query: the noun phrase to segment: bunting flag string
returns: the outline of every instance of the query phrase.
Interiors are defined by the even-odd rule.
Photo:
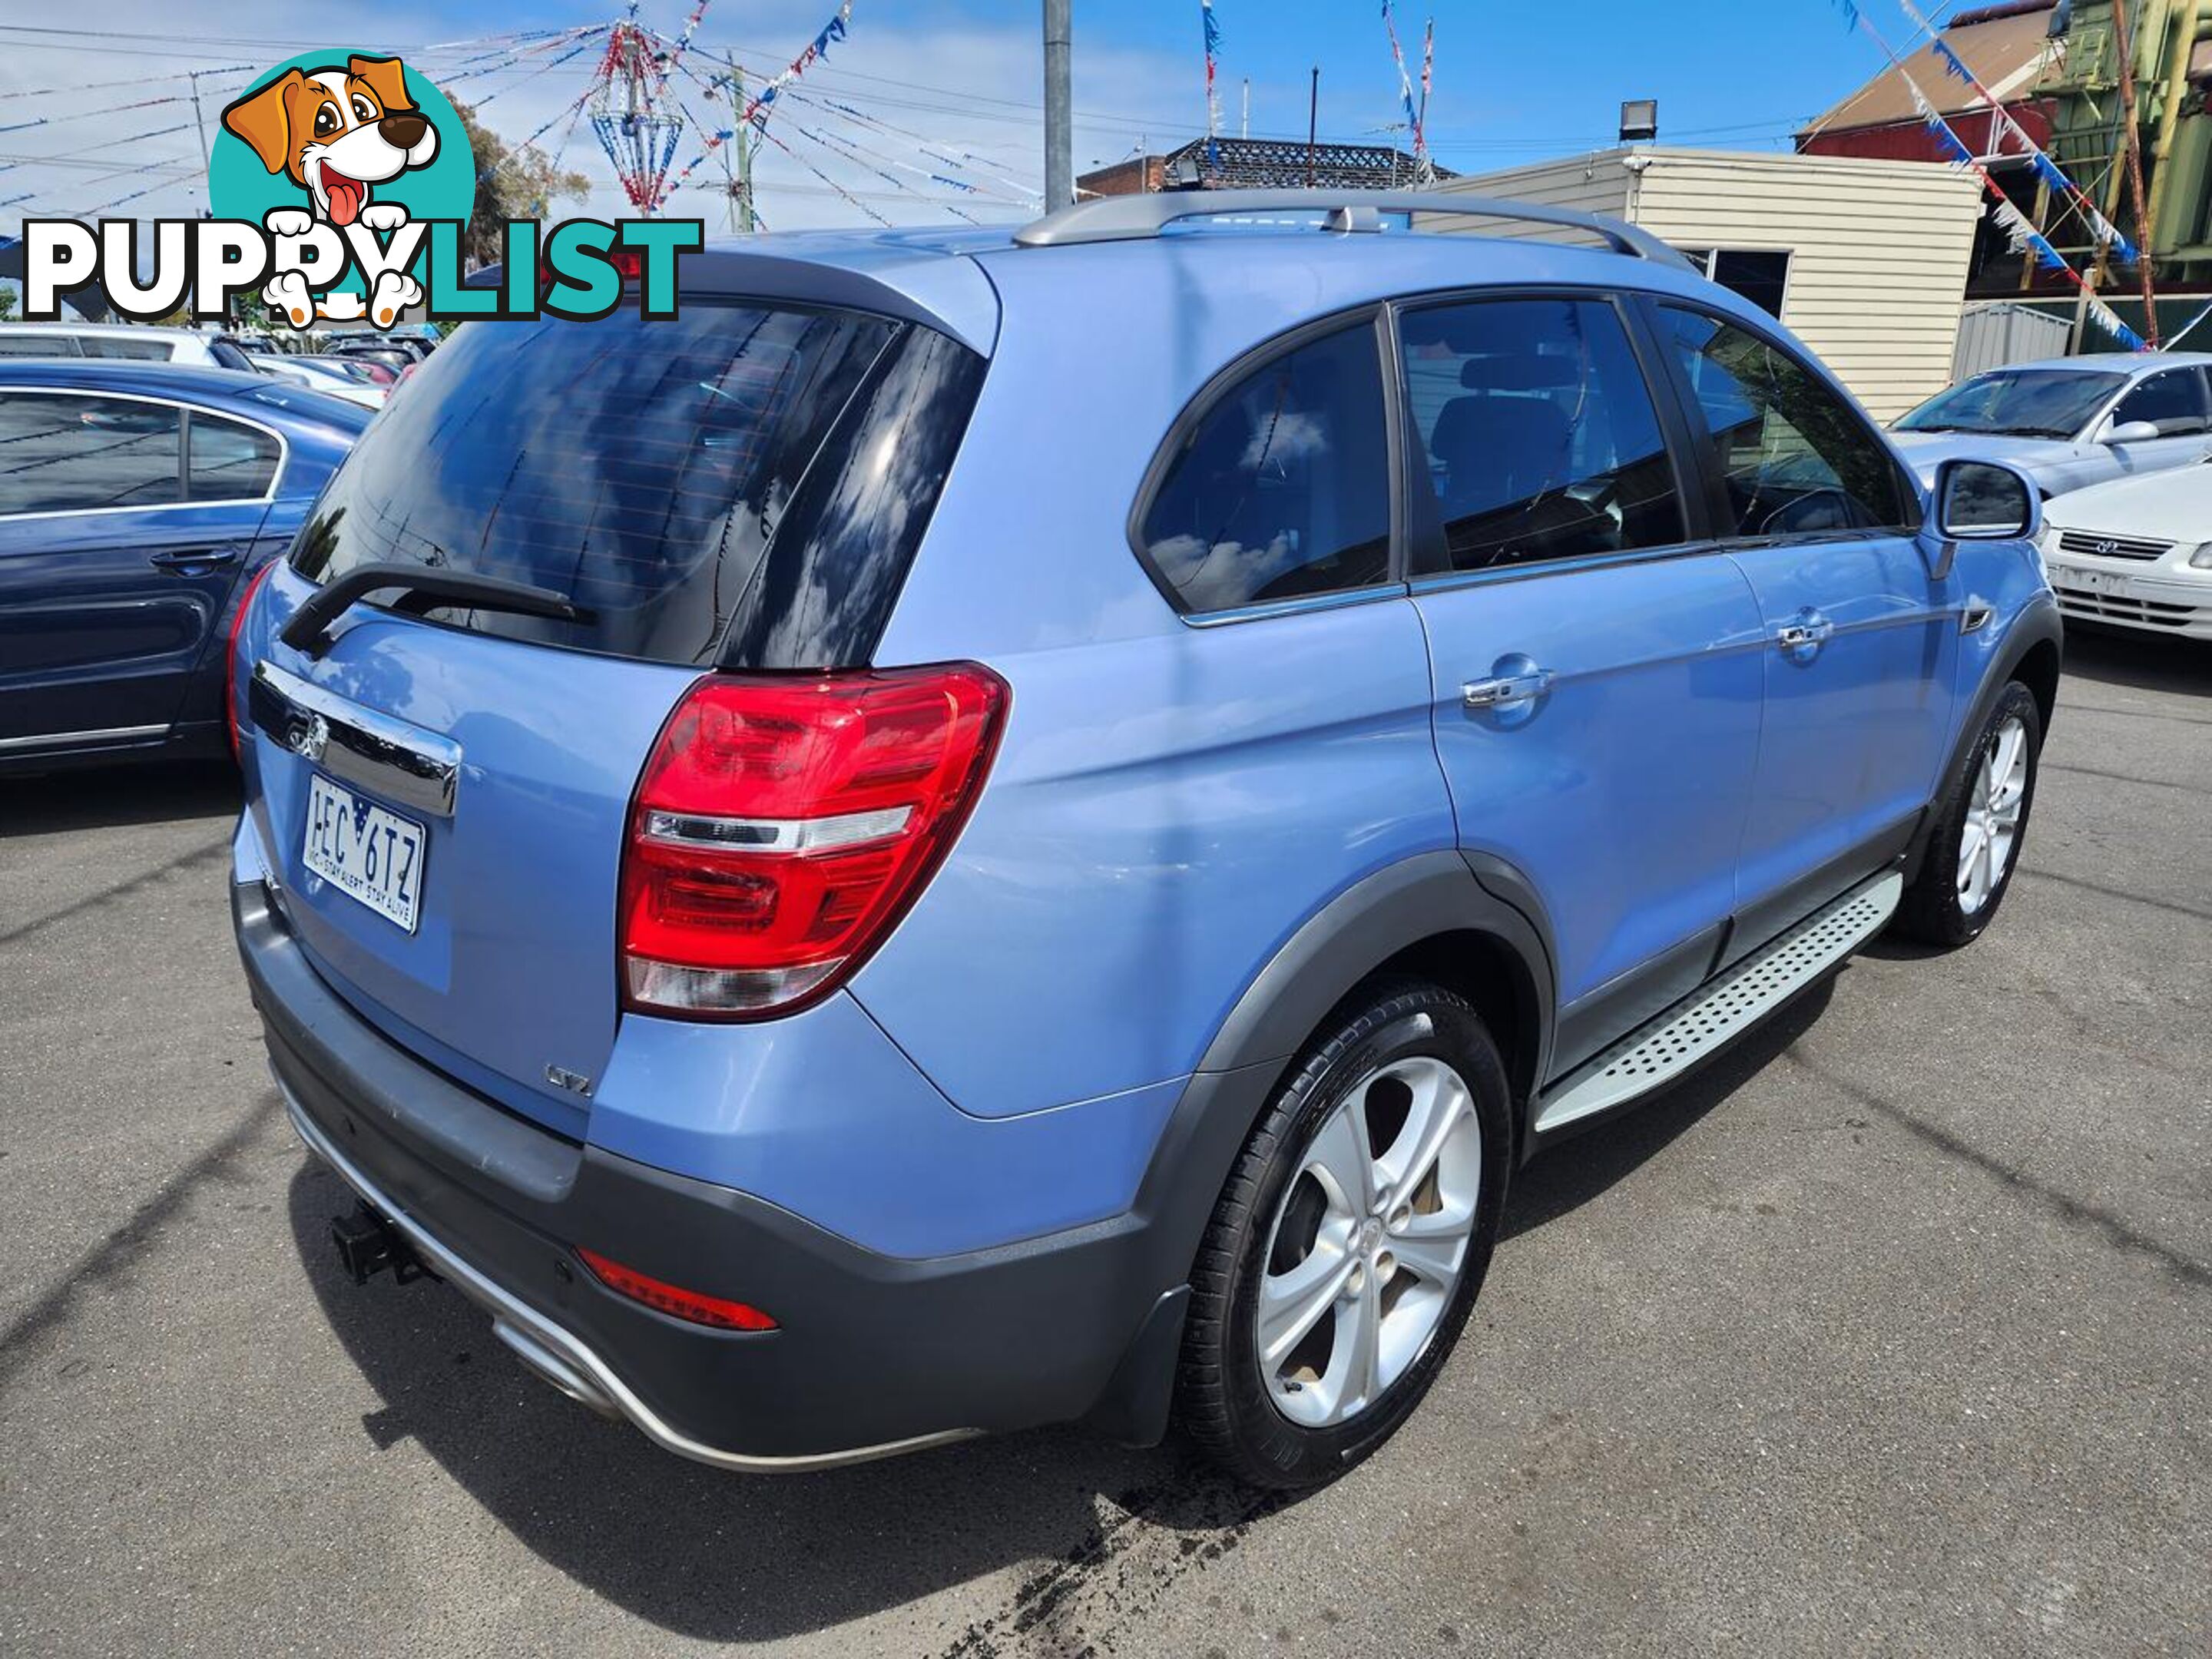
[[[1427,20],[1425,31],[1420,89],[1420,100],[1417,125],[1425,147],[1426,112],[1432,88],[1433,69],[1434,21],[1433,17]]]
[[[759,129],[761,136],[828,186],[846,203],[886,228],[891,228],[890,222],[826,173],[794,151],[778,137],[763,126]]]
[[[1838,0],[1847,18],[1869,37],[1893,65],[1920,117],[1953,168],[1972,173],[1996,202],[1994,216],[2016,249],[2031,256],[2045,270],[2063,274],[2080,291],[2087,313],[2101,327],[2131,350],[2147,350],[2148,343],[2128,325],[2097,295],[2093,286],[2016,207],[1987,168],[1983,166],[1919,87],[1904,63],[1877,29],[1850,0]]]
[[[744,108],[742,118],[765,135],[774,101],[788,85],[800,78],[813,64],[826,56],[831,44],[847,39],[854,0],[844,0],[823,29],[785,70],[769,82]]]
[[[1898,0],[1900,8],[1915,27],[1932,35],[1931,50],[1948,75],[1969,88],[1992,112],[1992,149],[1998,148],[1995,139],[2000,131],[2007,133],[2023,148],[2025,155],[2040,181],[2073,204],[2099,241],[2109,246],[2124,264],[2137,264],[2138,252],[2119,229],[2110,222],[2082,189],[2063,171],[2002,103],[1945,41],[1912,0]]]
[[[2167,337],[2165,343],[2166,349],[2177,349],[2182,338],[2191,332],[2209,318],[2212,318],[2212,303],[2209,303],[2178,331]]]
[[[1413,98],[1413,87],[1395,27],[1392,0],[1382,0],[1381,14],[1385,23],[1394,63],[1398,75],[1400,95],[1414,154],[1418,158],[1423,152],[1423,137],[1419,118]]]
[[[984,158],[964,150],[951,155],[933,147],[936,141],[840,101],[811,93],[787,94],[809,106],[838,112],[883,132],[914,142],[921,153],[952,167],[977,175],[1012,190],[1023,198],[1025,205],[1041,202],[1041,194],[1030,185],[991,167]]]
[[[1203,36],[1206,105],[1207,112],[1208,157],[1210,161],[1218,164],[1219,106],[1216,89],[1218,58],[1221,43],[1219,27],[1212,7],[1212,0],[1200,0]]]
[[[73,93],[172,82],[190,77],[187,70],[88,83],[79,86],[49,86],[15,88],[0,92],[0,100],[64,93]],[[232,65],[196,72],[204,78],[252,72],[250,65]]]

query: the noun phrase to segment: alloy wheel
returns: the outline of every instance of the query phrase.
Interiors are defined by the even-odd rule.
[[[1960,845],[1956,884],[1960,911],[1971,916],[1983,908],[2008,872],[2017,844],[2028,781],[2030,761],[2027,732],[2022,720],[2008,715],[1992,733],[1974,774]]]
[[[1411,1056],[1379,1066],[1350,1089],[1304,1150],[1299,1170],[1286,1188],[1270,1230],[1255,1316],[1257,1357],[1268,1397],[1283,1416],[1307,1429],[1334,1427],[1367,1409],[1419,1358],[1449,1309],[1465,1265],[1481,1193],[1481,1132],[1473,1093],[1455,1069],[1432,1056]]]

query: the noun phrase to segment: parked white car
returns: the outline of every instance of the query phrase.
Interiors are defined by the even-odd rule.
[[[1926,488],[1941,462],[1956,457],[2005,461],[2026,471],[2048,499],[2100,483],[2189,465],[2212,453],[2212,353],[2100,353],[2010,365],[1976,376],[1932,398],[1892,424],[1892,436]]]
[[[2040,548],[2063,612],[2068,617],[2212,641],[2212,461],[2139,477],[2122,479],[2072,492],[2051,503]]]
[[[373,410],[380,410],[389,397],[391,387],[354,380],[338,369],[309,359],[275,354],[250,353],[250,362],[256,369],[274,377],[289,380]]]
[[[251,372],[253,368],[246,353],[234,343],[212,333],[185,328],[115,324],[10,322],[0,323],[0,359],[40,358],[102,358],[170,362]]]

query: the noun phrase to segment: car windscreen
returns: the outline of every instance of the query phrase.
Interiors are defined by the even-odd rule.
[[[418,562],[558,590],[588,615],[575,622],[452,607],[428,610],[430,620],[501,636],[646,660],[695,665],[722,659],[726,639],[755,641],[749,666],[810,667],[872,646],[937,494],[971,404],[981,360],[933,331],[869,314],[798,306],[687,301],[681,317],[648,321],[625,311],[594,323],[473,321],[420,367],[342,466],[295,544],[291,560],[303,576],[326,582],[365,562]],[[827,537],[850,544],[827,562],[814,562],[804,545]],[[858,629],[830,623],[848,603],[867,611]],[[855,495],[854,478],[860,471],[878,475],[877,496]],[[853,500],[875,500],[877,510],[854,520]]]
[[[1986,434],[2071,440],[2123,384],[2126,376],[2110,373],[2055,370],[2000,371],[1983,374],[1936,396],[1894,422],[1897,431],[1927,433],[1953,431]]]

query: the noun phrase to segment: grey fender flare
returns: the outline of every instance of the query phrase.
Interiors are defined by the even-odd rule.
[[[2014,679],[2029,654],[2039,646],[2049,645],[2063,660],[2063,623],[2056,599],[2047,592],[2039,594],[2014,619],[1994,653],[1957,728],[1937,782],[1938,795],[1925,811],[1905,859],[1904,872],[1908,883],[1916,878],[1939,822],[1943,804],[1941,792],[1965,763],[1968,751],[2004,688]],[[2047,740],[2050,722],[2045,721],[2045,735]]]
[[[1389,866],[1344,890],[1303,922],[1254,978],[1224,1019],[1169,1118],[1132,1206],[1146,1242],[1144,1273],[1159,1297],[1088,1421],[1103,1432],[1132,1443],[1152,1443],[1165,1430],[1188,1279],[1206,1225],[1239,1153],[1290,1065],[1330,1012],[1360,981],[1395,955],[1445,933],[1479,933],[1520,967],[1532,1030],[1514,1034],[1516,1042],[1538,1045],[1520,1070],[1540,1078],[1555,1014],[1555,979],[1551,935],[1532,888],[1507,865],[1477,855],[1439,849]],[[1517,1130],[1525,1103],[1513,1103]]]

